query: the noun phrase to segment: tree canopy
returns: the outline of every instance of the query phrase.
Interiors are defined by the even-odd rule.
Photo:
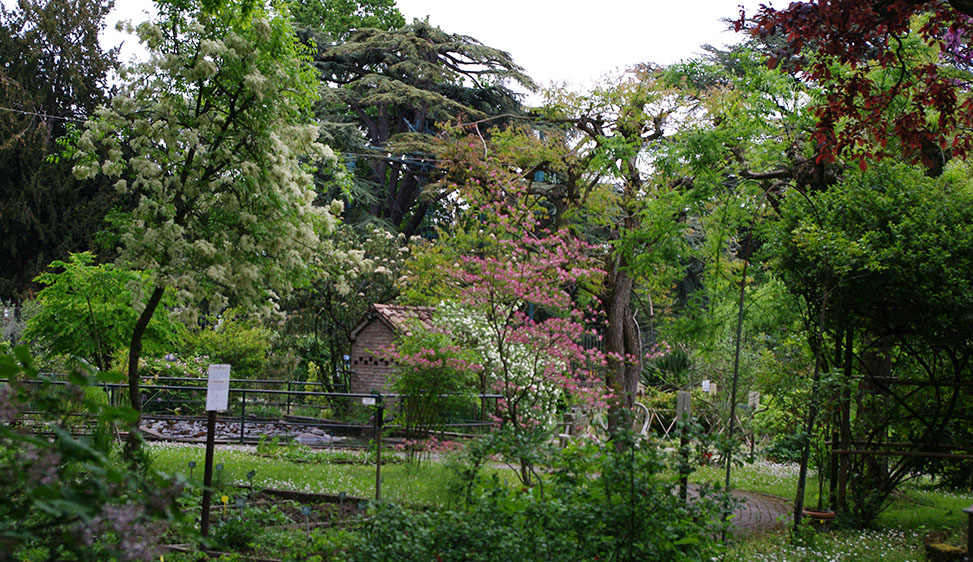
[[[117,50],[102,50],[97,37],[104,27],[106,15],[113,5],[111,1],[23,0],[14,7],[0,6],[0,183],[0,204],[3,219],[0,223],[0,262],[5,264],[0,276],[0,298],[19,300],[28,295],[32,287],[32,279],[53,259],[67,259],[68,252],[92,249],[96,232],[102,229],[102,219],[114,206],[127,206],[127,201],[112,190],[109,181],[79,182],[71,176],[71,163],[55,158],[60,149],[56,141],[93,114],[96,107],[106,101],[109,93],[109,78],[116,66]]]
[[[318,42],[313,62],[325,87],[317,110],[328,143],[344,151],[355,183],[348,218],[356,223],[370,216],[407,235],[416,234],[427,213],[445,195],[440,191],[423,194],[424,188],[434,179],[438,163],[435,136],[443,123],[473,123],[483,120],[495,121],[522,112],[514,84],[529,90],[534,85],[507,53],[484,45],[470,37],[451,34],[420,20],[395,30],[363,29],[334,44]]]
[[[153,289],[133,330],[128,360],[130,397],[133,407],[140,409],[138,364],[144,332],[166,289],[172,289],[181,311],[191,318],[200,307],[217,311],[236,303],[272,311],[278,293],[301,283],[318,241],[318,232],[334,227],[331,210],[312,206],[314,195],[309,160],[326,167],[335,161],[332,151],[317,143],[318,129],[310,114],[317,93],[314,73],[287,19],[273,7],[230,1],[211,11],[196,3],[159,1],[160,19],[138,26],[139,37],[149,51],[149,61],[121,70],[125,83],[110,105],[98,110],[77,141],[75,175],[82,179],[102,174],[112,178],[119,193],[131,193],[139,202],[129,214],[114,216],[121,266],[145,271]]]
[[[963,157],[973,148],[973,137],[969,132],[973,119],[973,99],[968,95],[973,62],[968,23],[973,7],[966,1],[887,1],[822,0],[810,2],[793,2],[782,11],[762,5],[749,28],[751,33],[762,38],[777,37],[780,45],[771,50],[769,62],[827,87],[816,110],[818,121],[815,137],[818,144],[817,159],[831,161],[844,150],[855,156],[862,168],[869,159],[899,153],[912,162],[921,162],[932,175],[938,175],[949,157]],[[736,24],[738,30],[749,24],[742,13]]]

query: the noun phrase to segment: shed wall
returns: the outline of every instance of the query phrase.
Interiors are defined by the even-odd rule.
[[[382,321],[375,319],[362,329],[357,335],[351,346],[351,362],[350,393],[366,393],[374,391],[387,391],[386,384],[393,372],[393,366],[388,359],[379,356],[374,353],[386,349],[392,345],[395,337],[392,331]]]

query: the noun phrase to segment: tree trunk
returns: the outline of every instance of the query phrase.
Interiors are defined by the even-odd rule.
[[[130,425],[123,452],[123,457],[132,468],[137,468],[137,452],[141,446],[140,426],[142,406],[140,390],[140,382],[138,365],[141,354],[143,337],[149,322],[159,304],[164,293],[164,287],[160,286],[155,288],[137,321],[133,331],[129,351],[128,368],[129,397],[131,406],[136,412],[135,419]]]
[[[608,366],[606,376],[606,387],[616,396],[609,413],[609,434],[614,435],[622,429],[630,426],[630,414],[638,384],[640,367],[638,359],[640,342],[630,305],[633,286],[633,281],[625,269],[624,257],[611,256],[611,262],[607,268],[608,274],[602,301],[607,324],[604,336],[604,350],[607,357]]]

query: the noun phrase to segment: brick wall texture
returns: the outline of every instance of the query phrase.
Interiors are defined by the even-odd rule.
[[[393,371],[393,366],[388,359],[378,356],[375,352],[386,349],[393,343],[395,336],[391,329],[381,320],[374,319],[358,333],[351,345],[351,362],[350,393],[368,393],[376,390],[381,391],[388,391],[386,384]]]

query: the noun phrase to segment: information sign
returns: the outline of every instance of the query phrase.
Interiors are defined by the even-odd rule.
[[[210,364],[208,371],[208,381],[206,403],[206,411],[224,411],[228,409],[228,401],[230,377],[230,364]]]

